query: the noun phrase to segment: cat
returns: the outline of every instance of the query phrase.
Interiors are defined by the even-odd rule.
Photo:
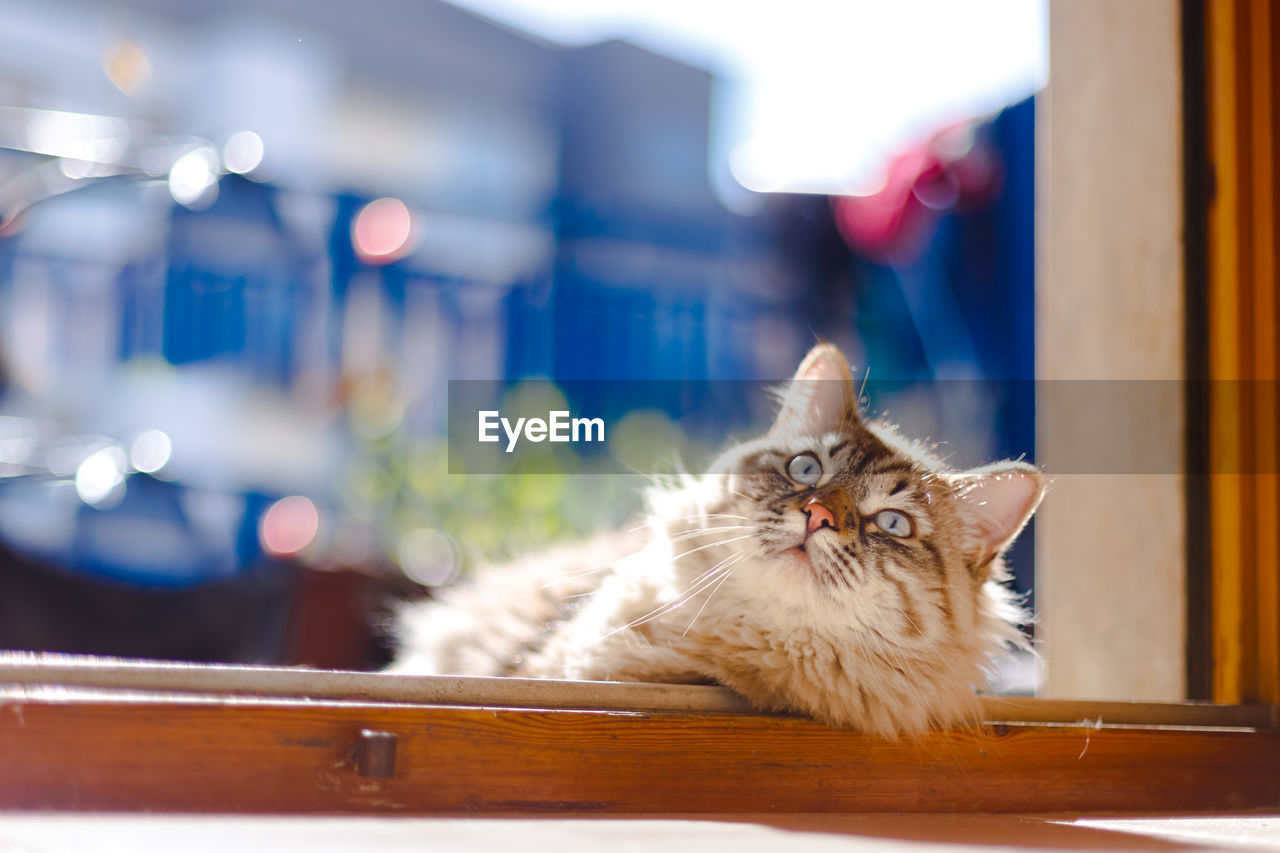
[[[1029,619],[1008,587],[1002,556],[1044,496],[1045,478],[1032,464],[1011,461],[955,472],[890,426],[862,419],[849,365],[834,346],[813,348],[785,388],[775,421],[766,435],[730,449],[702,477],[687,477],[679,487],[654,491],[647,528],[555,551],[517,565],[482,571],[434,601],[405,606],[398,616],[399,650],[390,672],[719,684],[734,690],[761,712],[802,712],[830,724],[894,738],[972,721],[978,712],[977,692],[994,655],[1027,644],[1020,629]]]

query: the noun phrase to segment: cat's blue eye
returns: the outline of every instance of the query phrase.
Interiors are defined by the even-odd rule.
[[[820,462],[812,453],[803,453],[797,455],[790,460],[787,466],[787,472],[791,479],[798,483],[805,485],[815,485],[822,476],[822,468]]]
[[[873,517],[873,521],[880,530],[894,537],[905,538],[912,535],[912,523],[909,517],[905,514],[896,510],[882,510]]]

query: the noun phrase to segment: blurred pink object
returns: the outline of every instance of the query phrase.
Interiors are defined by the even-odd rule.
[[[870,194],[835,197],[832,210],[840,232],[852,249],[865,258],[892,266],[907,266],[917,258],[930,240],[938,218],[951,211],[978,208],[997,198],[1004,180],[999,161],[981,135],[982,122],[971,121],[951,125],[935,133],[928,141],[894,157],[886,167],[885,184]]]

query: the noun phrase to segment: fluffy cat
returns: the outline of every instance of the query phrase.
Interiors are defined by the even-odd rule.
[[[716,683],[729,687],[763,711],[799,711],[831,724],[892,737],[972,720],[989,658],[1025,641],[1017,626],[1027,618],[1006,587],[1001,555],[1033,512],[1045,489],[1040,471],[1027,463],[1005,462],[969,471],[953,471],[885,425],[862,421],[849,366],[836,348],[822,344],[811,351],[784,392],[781,407],[769,434],[729,450],[706,475],[654,494],[646,530],[561,550],[516,566],[487,570],[434,601],[405,607],[399,614],[400,650],[391,671],[661,682]]]

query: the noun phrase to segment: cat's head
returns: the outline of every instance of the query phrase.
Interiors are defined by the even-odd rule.
[[[954,633],[977,628],[983,617],[983,588],[989,579],[1004,577],[999,559],[1038,505],[1044,490],[1044,478],[1034,466],[1019,462],[1004,462],[969,471],[953,471],[922,448],[900,438],[892,428],[862,420],[849,365],[835,347],[824,345],[813,348],[783,392],[780,410],[768,435],[732,449],[715,466],[723,484],[723,511],[744,517],[755,555],[753,571],[735,572],[738,581],[786,609],[803,609],[806,619],[824,613],[836,620],[853,620],[881,633],[893,631],[895,638],[941,643]]]

